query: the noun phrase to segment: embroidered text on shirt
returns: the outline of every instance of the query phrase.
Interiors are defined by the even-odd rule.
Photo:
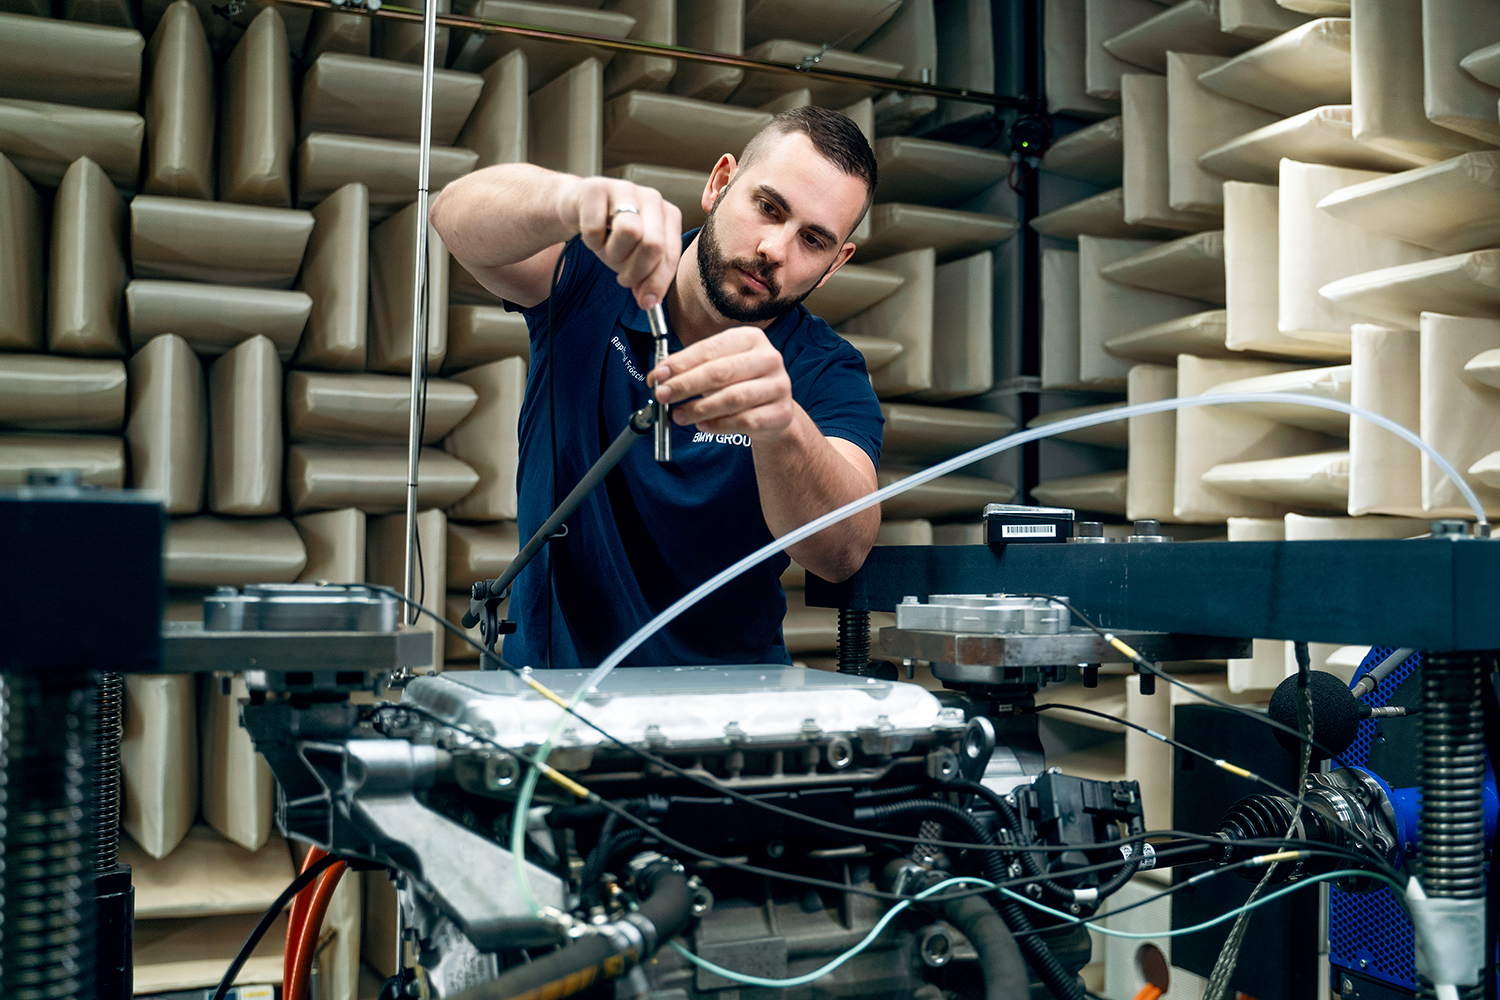
[[[611,343],[619,352],[629,374],[639,382],[645,382],[645,377],[636,367],[633,362],[626,346],[617,335],[612,338]]]

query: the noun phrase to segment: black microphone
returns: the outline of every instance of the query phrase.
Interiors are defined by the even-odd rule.
[[[1308,690],[1311,696],[1313,723],[1312,739],[1337,754],[1341,754],[1354,742],[1360,722],[1372,716],[1373,709],[1358,700],[1339,677],[1326,671],[1310,671],[1308,675]],[[1290,676],[1277,686],[1270,701],[1268,713],[1271,718],[1296,732],[1298,728],[1297,701],[1301,696],[1297,676]],[[1278,729],[1273,731],[1278,742],[1290,753],[1300,753],[1300,744],[1295,736]],[[1327,757],[1314,746],[1311,759],[1315,762],[1323,760]]]

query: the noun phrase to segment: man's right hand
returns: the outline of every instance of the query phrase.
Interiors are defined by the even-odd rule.
[[[654,189],[610,177],[575,178],[559,197],[558,214],[563,225],[580,233],[584,244],[616,273],[619,284],[630,289],[643,310],[663,301],[677,271],[681,250],[681,212]]]

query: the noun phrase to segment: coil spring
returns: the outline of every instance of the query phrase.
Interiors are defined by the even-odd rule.
[[[121,804],[121,779],[120,742],[122,734],[124,682],[122,673],[106,672],[97,675],[94,704],[91,719],[95,792],[95,870],[100,873],[112,872],[118,865],[118,832]]]
[[[838,659],[837,670],[841,673],[863,675],[868,673],[870,647],[869,638],[869,612],[865,610],[838,609]]]
[[[3,893],[0,897],[0,993],[8,1000],[64,1000],[93,996],[94,917],[91,842],[87,839],[93,802],[86,795],[91,689],[49,685],[32,678],[6,677],[4,779],[5,809]]]
[[[1477,654],[1428,654],[1423,663],[1423,709],[1422,804],[1418,831],[1423,885],[1430,895],[1457,898],[1477,898],[1483,895],[1484,844],[1483,783],[1485,767],[1482,702],[1479,691],[1484,659]]]

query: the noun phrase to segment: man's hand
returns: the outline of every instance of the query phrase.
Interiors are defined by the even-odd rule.
[[[559,197],[558,216],[566,227],[581,233],[583,243],[617,274],[618,284],[631,290],[643,310],[663,301],[675,276],[681,252],[681,212],[653,189],[606,177],[573,178]]]
[[[718,434],[740,432],[759,442],[775,440],[787,431],[797,410],[781,354],[758,327],[735,327],[698,342],[670,356],[647,375],[647,383],[656,387],[656,399],[672,405],[673,420],[680,425],[697,424],[702,430]]]
[[[674,421],[717,434],[742,433],[751,438],[763,517],[774,536],[779,536],[876,488],[876,468],[867,454],[854,442],[824,435],[793,397],[781,354],[757,327],[736,327],[695,343],[669,357],[646,376],[660,402],[671,403]],[[789,554],[806,568],[831,582],[845,579],[861,565],[879,529],[879,507],[860,512],[787,549]]]

